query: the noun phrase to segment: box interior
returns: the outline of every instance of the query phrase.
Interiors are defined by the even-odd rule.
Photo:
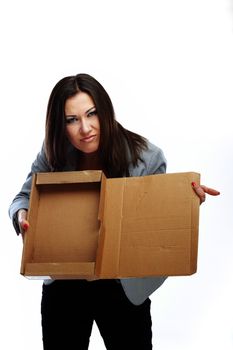
[[[29,275],[34,273],[35,267],[40,270],[47,269],[53,273],[62,276],[61,270],[61,265],[67,264],[65,269],[71,270],[75,263],[81,275],[87,272],[93,274],[96,257],[97,248],[100,222],[99,224],[98,215],[100,191],[100,182],[88,183],[72,183],[46,184],[34,185],[34,192],[32,198],[35,202],[34,209],[29,213],[30,229],[27,233],[27,240],[24,263],[25,263],[27,272]],[[85,266],[85,263],[93,263],[90,265]],[[91,270],[86,268],[91,265]]]

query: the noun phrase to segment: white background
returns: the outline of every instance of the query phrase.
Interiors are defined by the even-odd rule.
[[[13,197],[19,190],[42,143],[47,100],[53,85],[64,76],[84,72],[91,74],[101,82],[109,93],[115,107],[117,118],[124,126],[145,136],[163,149],[168,161],[168,172],[196,171],[201,173],[202,183],[220,190],[222,195],[216,198],[211,197],[201,206],[198,273],[189,277],[171,277],[152,297],[153,339],[155,348],[162,350],[191,350],[200,348],[233,350],[233,329],[232,320],[233,308],[232,255],[233,233],[232,196],[233,145],[231,121],[233,109],[233,2],[229,0],[175,0],[113,1],[101,0],[95,1],[49,0],[43,1],[9,0],[1,2],[0,9],[1,61],[0,70],[1,122],[0,155],[1,164],[0,213],[1,217],[0,254],[1,284],[0,295],[1,349],[10,350],[17,346],[18,350],[42,350],[40,319],[41,282],[27,280],[19,274],[22,245],[21,239],[15,235],[7,213],[8,207]],[[104,349],[103,343],[95,326],[91,339],[90,349]]]

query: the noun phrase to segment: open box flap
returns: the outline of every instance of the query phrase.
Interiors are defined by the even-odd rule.
[[[193,172],[188,173],[164,174],[154,176],[136,177],[117,179],[106,179],[104,187],[104,194],[101,198],[102,200],[100,236],[97,256],[99,260],[96,269],[96,275],[102,278],[116,278],[164,275],[188,275],[196,272],[198,231],[199,211],[199,199],[194,192],[191,186],[191,181],[200,182],[200,175]]]

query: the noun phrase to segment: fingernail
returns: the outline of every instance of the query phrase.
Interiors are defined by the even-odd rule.
[[[195,184],[197,183],[193,182],[190,184],[194,187],[197,185]]]
[[[23,225],[23,229],[26,230],[29,228],[29,223],[27,222],[26,221]]]

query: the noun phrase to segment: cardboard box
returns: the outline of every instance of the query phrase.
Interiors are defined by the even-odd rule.
[[[168,275],[189,275],[195,273],[197,268],[199,205],[199,199],[191,187],[191,181],[200,182],[200,175],[194,172],[152,175],[141,177],[107,179],[101,171],[84,171],[76,172],[40,173],[34,174],[33,179],[28,218],[30,225],[25,237],[21,268],[21,273],[25,276],[31,278],[47,278],[60,279],[83,278],[93,279],[104,278],[117,278]]]

